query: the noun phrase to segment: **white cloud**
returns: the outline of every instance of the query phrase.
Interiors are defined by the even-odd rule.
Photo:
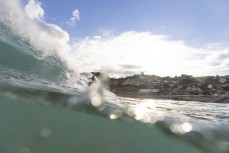
[[[70,26],[75,26],[77,21],[81,20],[80,19],[80,14],[78,10],[79,9],[75,9],[72,13],[72,17],[69,19],[71,20],[66,23]]]
[[[41,6],[41,3],[37,1],[33,0],[29,0],[28,4],[26,5],[24,9],[27,16],[32,19],[36,19],[35,18],[40,20],[42,19],[44,15],[44,11]]]
[[[85,39],[73,45],[72,48],[77,51],[71,54],[78,62],[77,69],[80,71],[104,71],[115,76],[129,75],[142,72],[164,76],[169,75],[178,75],[182,74],[199,75],[209,75],[219,73],[219,70],[226,68],[226,64],[229,64],[229,61],[223,61],[219,59],[220,55],[225,52],[221,49],[215,49],[213,50],[207,47],[203,48],[195,48],[188,45],[183,41],[177,40],[179,41],[170,40],[169,37],[154,34],[147,32],[138,32],[130,31],[111,37],[94,37]],[[216,65],[210,63],[214,61]]]

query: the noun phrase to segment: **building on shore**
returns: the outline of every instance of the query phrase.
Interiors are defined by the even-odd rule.
[[[159,91],[159,89],[141,89],[137,92],[140,93],[158,93]]]

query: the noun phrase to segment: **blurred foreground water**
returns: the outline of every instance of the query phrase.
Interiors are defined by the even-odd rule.
[[[22,153],[35,152],[98,152],[188,152],[204,152],[209,153],[224,152],[228,152],[229,146],[228,121],[228,104],[217,104],[209,103],[163,100],[138,99],[118,97],[99,86],[92,86],[83,92],[79,92],[86,86],[78,82],[78,88],[60,84],[16,71],[1,68],[0,75],[0,144],[0,152],[9,153],[18,152]]]

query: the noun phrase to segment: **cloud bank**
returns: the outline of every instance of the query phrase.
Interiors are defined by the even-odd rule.
[[[31,0],[23,7],[19,1],[11,0],[0,0],[0,22],[10,27],[14,33],[22,38],[29,39],[30,44],[39,51],[41,57],[45,58],[51,56],[57,57],[65,63],[68,68],[74,71],[81,72],[101,71],[115,77],[130,75],[142,72],[164,76],[171,75],[173,76],[182,74],[199,75],[229,74],[229,48],[220,46],[221,45],[209,44],[202,48],[197,48],[187,45],[183,40],[171,40],[168,36],[158,35],[148,32],[127,31],[116,35],[111,32],[97,36],[87,37],[78,41],[69,43],[70,37],[68,33],[58,26],[53,24],[47,23],[44,19],[45,13],[40,2],[33,0]],[[79,20],[79,11],[75,10],[70,21],[74,23]]]
[[[223,50],[220,48],[211,49],[210,47],[200,48],[195,48],[188,45],[183,41],[179,40],[170,40],[169,37],[161,35],[156,35],[149,32],[141,32],[129,31],[109,38],[100,36],[89,38],[82,40],[71,47],[76,51],[72,54],[78,62],[78,69],[81,71],[91,71],[95,70],[100,71],[104,71],[115,76],[136,74],[142,72],[164,76],[169,75],[191,74],[192,75],[209,75],[219,73],[219,69],[227,69],[226,65],[229,63],[228,58],[222,61],[221,54],[227,54],[229,49]],[[212,62],[217,62],[217,65],[212,65]]]

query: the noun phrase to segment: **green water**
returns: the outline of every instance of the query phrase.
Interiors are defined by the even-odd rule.
[[[149,126],[130,121],[115,121],[105,118],[76,111],[60,108],[28,103],[27,100],[14,99],[10,99],[1,96],[0,111],[0,152],[5,153],[29,152],[34,153],[46,152],[49,153],[70,153],[75,152],[86,153],[90,153],[94,152],[99,153],[112,153],[125,152],[140,153],[153,153],[151,152],[160,153],[184,153],[202,153],[206,151],[188,142],[186,142],[171,135],[164,133],[156,126]],[[211,151],[218,152],[212,148],[207,148]],[[42,131],[44,132],[42,136]]]

